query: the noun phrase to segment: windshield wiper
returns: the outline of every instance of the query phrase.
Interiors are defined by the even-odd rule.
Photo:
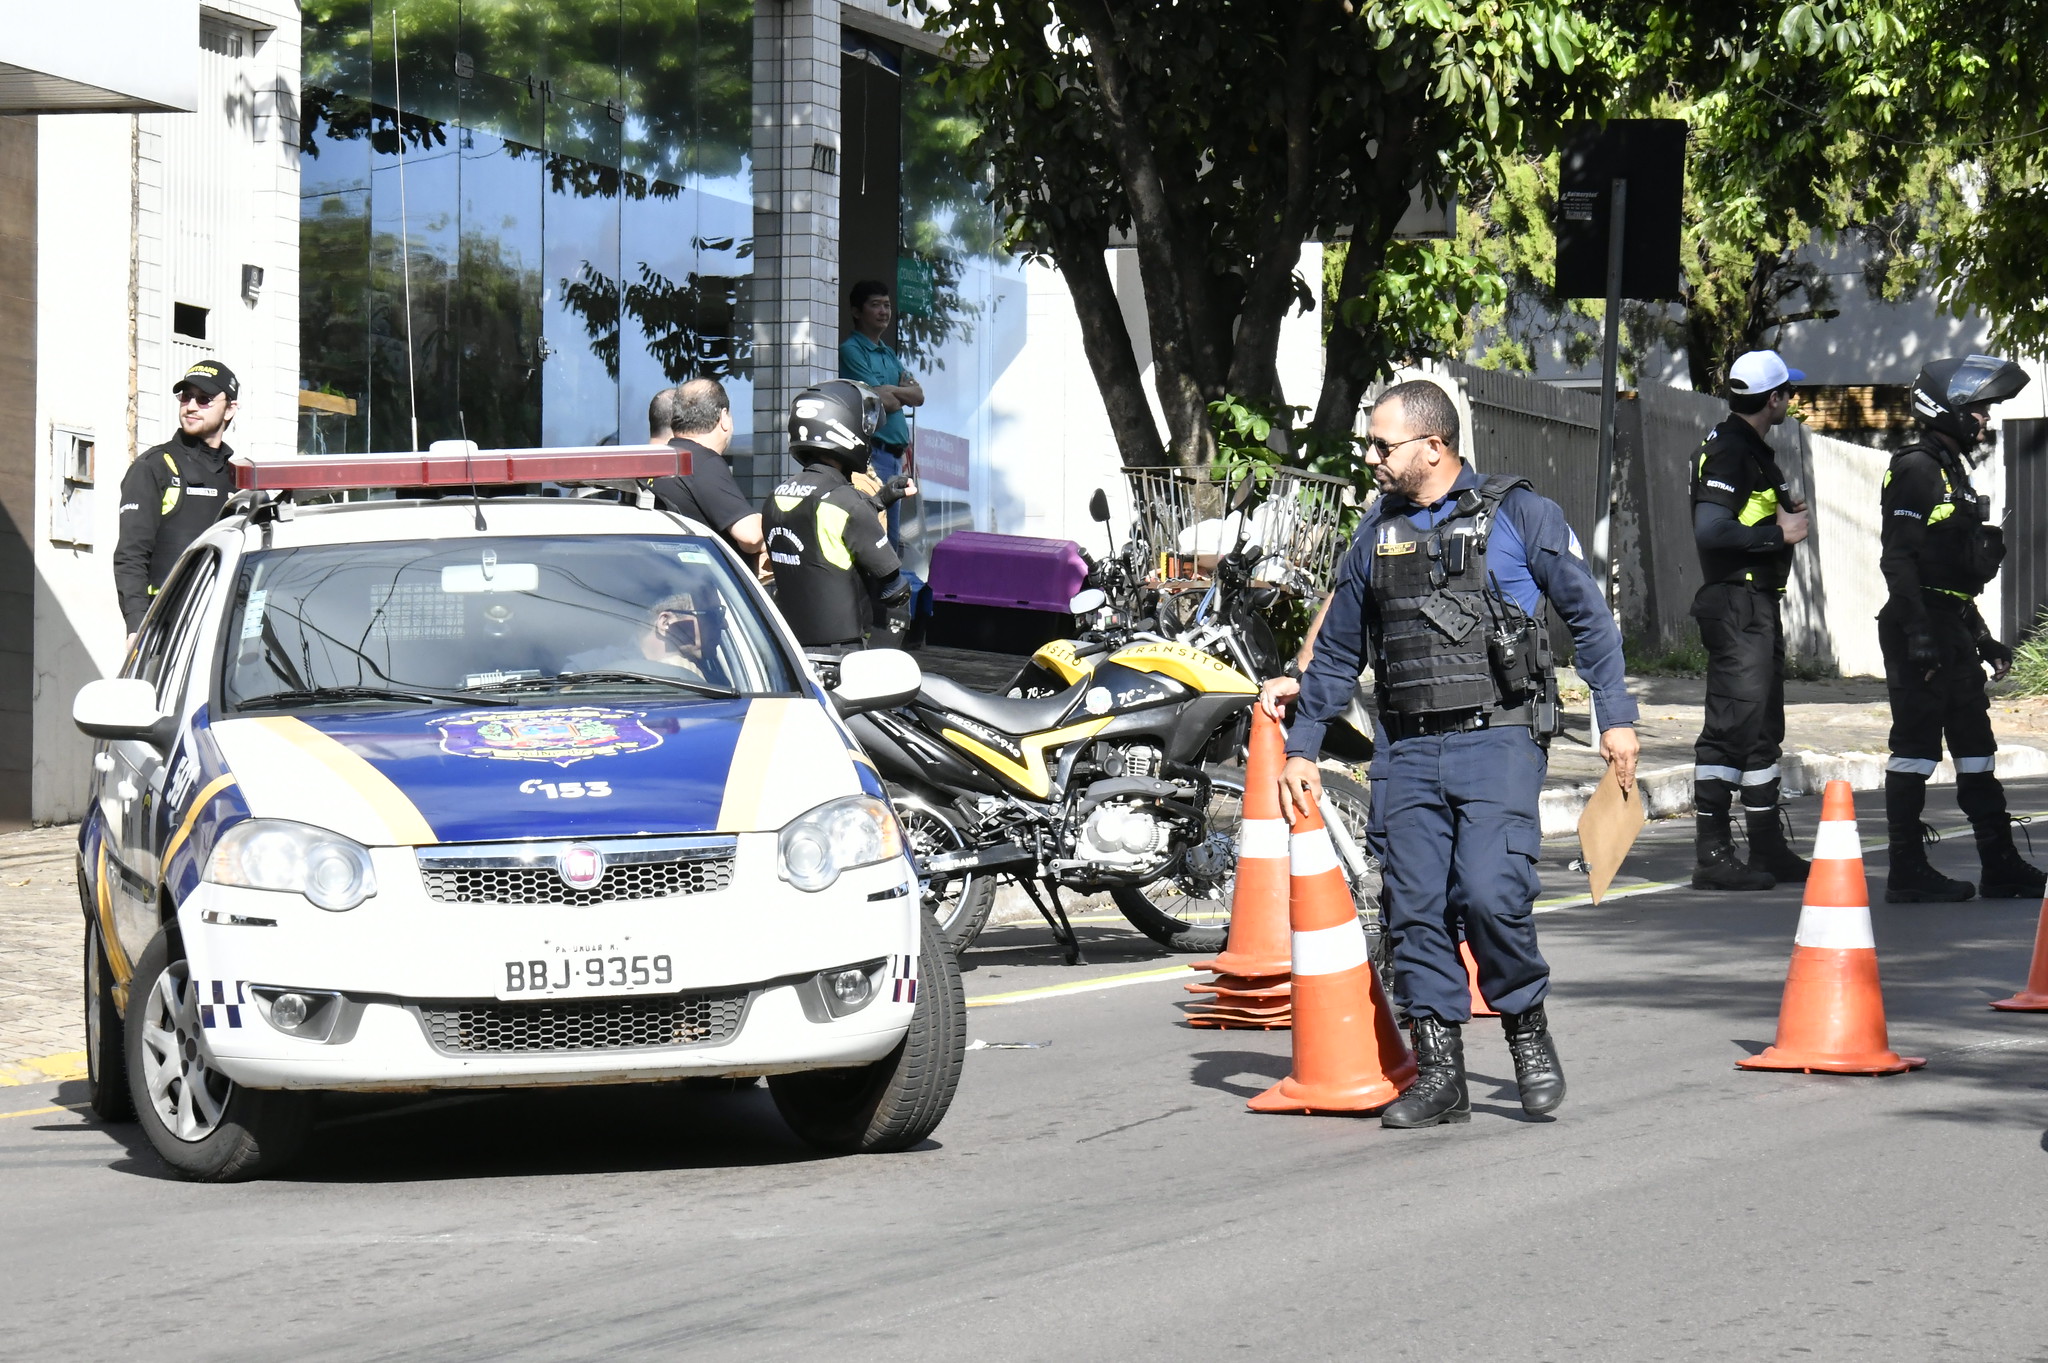
[[[739,693],[735,690],[689,679],[615,670],[595,670],[563,673],[553,677],[509,679],[474,689],[470,694],[513,691],[548,690],[566,686],[589,684],[648,684],[684,690],[697,694],[716,697],[733,697]]]
[[[364,700],[389,700],[440,703],[507,705],[514,703],[510,700],[471,692],[445,691],[417,688],[386,688],[357,685],[340,685],[281,690],[236,701],[236,709],[284,708],[295,705]]]

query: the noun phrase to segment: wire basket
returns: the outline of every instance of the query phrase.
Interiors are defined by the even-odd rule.
[[[1266,551],[1256,576],[1309,596],[1327,591],[1341,543],[1340,523],[1346,480],[1291,468],[1256,470],[1246,465],[1221,483],[1204,471],[1154,467],[1125,467],[1134,519],[1133,534],[1162,583],[1202,581],[1216,557],[1252,543]],[[1244,487],[1263,471],[1264,487]]]

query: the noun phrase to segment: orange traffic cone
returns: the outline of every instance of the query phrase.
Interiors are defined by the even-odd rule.
[[[1867,1074],[1895,1074],[1925,1065],[1924,1059],[1898,1056],[1889,1046],[1860,845],[1849,783],[1838,779],[1827,784],[1774,1046],[1737,1064],[1744,1069]]]
[[[1285,1028],[1290,1021],[1288,898],[1288,829],[1280,814],[1278,786],[1285,755],[1280,723],[1259,706],[1253,707],[1229,934],[1225,951],[1216,958],[1193,964],[1192,969],[1214,971],[1217,980],[1186,985],[1187,992],[1212,996],[1187,1014],[1189,1024],[1198,1027],[1261,1029]]]
[[[2048,899],[2044,899],[2036,937],[2027,985],[2012,997],[1990,1003],[1991,1008],[2006,1011],[2048,1011]]]
[[[1396,1025],[1369,956],[1363,929],[1320,810],[1312,809],[1295,823],[1290,841],[1293,996],[1293,1065],[1291,1075],[1247,1103],[1258,1112],[1351,1112],[1377,1109],[1392,1101],[1416,1075],[1416,1063]]]
[[[1468,942],[1461,939],[1459,949],[1467,973],[1470,998],[1470,1012],[1472,1017],[1498,1017],[1499,1013],[1488,1005],[1479,988],[1476,960]]]

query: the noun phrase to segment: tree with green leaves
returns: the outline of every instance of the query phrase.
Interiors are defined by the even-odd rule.
[[[1350,448],[1354,414],[1368,384],[1406,354],[1481,290],[1470,261],[1450,251],[1396,242],[1395,227],[1417,190],[1440,196],[1500,156],[1551,135],[1564,117],[1589,109],[1599,84],[1581,60],[1591,32],[1575,7],[1551,0],[1359,2],[1355,0],[943,0],[928,7],[926,26],[950,36],[956,57],[941,80],[980,126],[972,151],[993,165],[993,193],[1012,249],[1057,263],[1073,295],[1086,351],[1126,462],[1202,464],[1216,451],[1210,405],[1230,398],[1243,410],[1279,411],[1278,336],[1289,310],[1315,306],[1316,288],[1296,272],[1303,241],[1342,238],[1350,242],[1336,283],[1323,384],[1307,429],[1311,456]],[[1135,245],[1166,441],[1160,441],[1141,386],[1139,366],[1103,256],[1114,238]]]

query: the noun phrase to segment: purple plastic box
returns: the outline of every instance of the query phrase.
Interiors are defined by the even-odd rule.
[[[1069,613],[1070,601],[1082,588],[1088,571],[1077,544],[1068,540],[958,531],[941,540],[931,552],[929,584],[935,601],[994,607]]]

